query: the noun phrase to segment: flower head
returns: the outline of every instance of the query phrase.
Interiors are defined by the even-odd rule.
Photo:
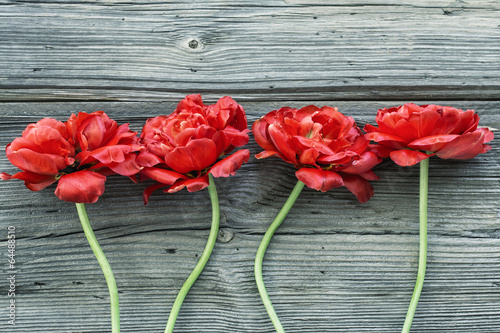
[[[138,143],[137,133],[130,130],[127,123],[119,126],[102,111],[97,111],[90,114],[83,112],[71,116],[67,122],[63,122],[50,118],[45,118],[34,124],[29,124],[22,134],[6,147],[6,153],[10,162],[23,171],[12,175],[1,173],[1,179],[8,180],[13,178],[23,180],[29,190],[38,191],[57,181],[56,195],[60,200],[79,203],[94,203],[104,191],[104,184],[107,175],[116,174],[131,176],[140,171],[139,165],[135,162],[136,152],[143,148]]]
[[[397,164],[403,166],[410,166],[416,164],[422,160],[434,155],[444,159],[467,159],[472,158],[491,149],[491,146],[485,144],[493,139],[493,133],[486,128],[478,128],[479,116],[472,110],[465,111],[450,107],[435,105],[425,105],[419,106],[412,103],[397,107],[380,109],[376,117],[377,127],[367,124],[363,130],[367,132],[365,136],[368,140],[372,140],[380,144],[371,146],[372,150],[382,157],[390,157]]]
[[[166,192],[176,192],[185,187],[191,192],[201,190],[209,185],[208,177],[209,173],[216,177],[227,177],[234,174],[240,168],[243,163],[248,161],[250,154],[248,150],[241,150],[229,155],[235,147],[243,146],[249,142],[246,116],[243,108],[230,97],[223,97],[214,105],[204,105],[200,95],[189,95],[180,102],[173,114],[148,119],[141,134],[141,140],[146,149],[138,155],[138,163],[145,168],[139,174],[144,178],[149,178],[159,182],[145,189],[144,198],[145,204],[154,190],[164,187],[169,186]]]
[[[253,124],[252,129],[256,141],[264,150],[255,157],[264,158],[275,155],[292,164],[297,168],[296,177],[309,187],[322,191],[344,186],[356,196],[361,203],[369,200],[373,194],[373,188],[368,180],[374,180],[379,178],[370,169],[381,161],[375,154],[367,149],[369,141],[365,139],[351,117],[346,117],[335,108],[325,106],[321,108],[311,105],[298,110],[290,107],[285,107],[271,112],[259,119]]]

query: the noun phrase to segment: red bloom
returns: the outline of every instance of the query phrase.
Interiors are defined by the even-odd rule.
[[[141,139],[146,149],[138,155],[138,163],[144,167],[139,175],[159,182],[147,188],[144,193],[144,202],[148,202],[149,197],[154,190],[170,185],[169,189],[164,191],[170,193],[178,191],[185,187],[191,192],[201,190],[209,185],[208,178],[209,173],[216,177],[227,177],[234,174],[249,157],[249,150],[240,150],[220,160],[219,159],[228,154],[236,147],[244,146],[249,141],[246,116],[243,108],[230,97],[223,97],[215,105],[204,105],[200,95],[189,95],[180,102],[173,114],[148,119],[142,131]]]
[[[77,115],[73,115],[64,123],[51,118],[45,118],[34,124],[30,124],[23,132],[21,137],[17,138],[6,147],[6,153],[10,162],[23,171],[12,175],[1,173],[0,178],[6,180],[13,178],[24,180],[27,187],[33,191],[38,191],[58,181],[55,193],[58,198],[65,201],[80,203],[94,203],[104,191],[105,176],[115,173],[130,176],[139,172],[140,168],[135,161],[137,151],[142,149],[138,142],[137,133],[130,131],[127,124],[119,126],[102,111],[98,111],[90,114],[81,112]]]
[[[479,116],[472,110],[463,111],[455,108],[436,105],[424,105],[406,104],[402,106],[380,109],[376,117],[377,127],[368,124],[363,128],[367,133],[365,137],[380,144],[371,146],[372,150],[382,157],[390,157],[397,164],[403,166],[410,166],[416,164],[422,160],[434,155],[444,159],[468,159],[490,150],[491,146],[485,144],[493,139],[493,133],[486,128],[478,128]]]
[[[346,117],[334,108],[326,106],[319,108],[315,106],[308,106],[298,110],[293,108],[285,107],[271,112],[264,116],[253,124],[252,129],[256,142],[265,150],[255,157],[262,158],[277,155],[287,162],[292,164],[298,169],[296,173],[297,178],[309,187],[323,192],[338,187],[344,186],[356,196],[360,202],[367,202],[374,193],[371,184],[367,181],[378,179],[371,169],[382,160],[367,149],[369,141],[365,139],[351,117]]]

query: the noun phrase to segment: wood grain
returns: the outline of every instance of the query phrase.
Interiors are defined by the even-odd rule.
[[[497,99],[500,85],[500,30],[498,22],[500,6],[497,1],[413,1],[403,5],[395,1],[373,1],[337,2],[330,6],[328,1],[208,1],[195,3],[178,1],[125,3],[110,1],[84,2],[60,1],[48,2],[3,0],[0,15],[0,77],[1,101],[112,100],[178,100],[188,93],[224,94],[258,100],[299,98],[310,100],[436,99],[446,97],[456,99]]]
[[[0,0],[0,171],[15,172],[3,150],[28,124],[49,116],[63,121],[73,112],[103,110],[113,118],[139,132],[147,118],[172,112],[179,100],[189,93],[201,93],[207,103],[229,94],[245,107],[250,124],[266,113],[281,106],[330,105],[355,118],[358,124],[373,123],[376,109],[408,102],[440,104],[475,110],[481,115],[480,125],[500,129],[500,3],[492,0],[462,1],[441,0],[429,1],[354,0],[350,1],[303,0],[233,1],[14,1]],[[367,332],[400,332],[413,288],[418,262],[418,168],[400,168],[386,160],[374,170],[382,179],[373,183],[376,194],[367,204],[360,204],[344,187],[324,193],[305,188],[270,245],[264,261],[264,279],[278,315],[288,333]],[[110,332],[109,299],[103,275],[85,239],[73,204],[60,201],[53,195],[54,186],[37,193],[28,191],[20,181],[0,182],[0,332]],[[426,280],[412,328],[412,332],[495,333],[500,331],[500,164],[498,130],[490,152],[466,161],[431,159],[429,197],[429,253]],[[147,184],[133,184],[126,178],[109,177],[104,194],[95,205],[87,205],[90,221],[116,276],[120,295],[122,332],[163,332],[174,297],[200,256],[208,236],[211,210],[207,192],[154,193],[148,206],[142,204],[142,192]],[[253,258],[264,232],[281,207],[296,182],[293,167],[277,159],[251,160],[232,177],[216,180],[221,206],[221,232],[210,261],[183,304],[175,332],[208,332],[255,333],[273,332],[253,279]],[[7,325],[7,226],[17,227],[16,326]],[[261,150],[252,139],[248,146],[253,156]]]
[[[376,170],[382,179],[374,183],[376,197],[361,206],[345,188],[323,193],[307,189],[302,193],[289,216],[274,238],[265,259],[264,273],[269,292],[287,332],[383,332],[400,330],[415,278],[418,249],[418,168],[401,168],[385,162]],[[414,332],[494,332],[500,327],[495,315],[500,307],[499,273],[500,243],[499,237],[500,164],[496,139],[492,151],[469,161],[456,162],[432,159],[430,171],[429,231],[429,258],[427,279],[414,323]],[[194,193],[154,194],[148,206],[142,206],[141,193],[145,185],[133,184],[126,179],[115,178],[108,181],[105,193],[98,203],[87,207],[97,235],[117,277],[121,298],[122,332],[161,331],[176,294],[200,255],[209,232],[210,206],[207,191]],[[21,277],[18,287],[19,332],[103,332],[109,330],[107,290],[99,268],[86,243],[73,205],[58,201],[49,189],[39,193],[28,192],[20,182],[4,182],[0,207],[2,229],[15,224],[19,238],[17,250]],[[280,208],[294,184],[293,168],[277,159],[252,160],[233,177],[217,180],[221,206],[221,235],[207,267],[186,300],[176,326],[177,332],[272,332],[272,327],[260,302],[253,278],[253,258],[263,233]],[[72,111],[103,109],[138,130],[146,118],[173,108],[173,103],[5,103],[0,106],[2,114],[0,139],[3,147],[29,123],[44,114],[63,119]],[[369,122],[382,102],[332,102],[325,104],[336,105],[362,123]],[[498,102],[463,102],[456,106],[475,108],[483,114],[482,125],[499,125]],[[250,123],[262,115],[265,107],[277,107],[277,103],[250,102],[245,105]],[[12,170],[2,152],[0,170]],[[253,154],[260,150],[252,141],[250,148]],[[295,106],[310,104],[296,101]]]

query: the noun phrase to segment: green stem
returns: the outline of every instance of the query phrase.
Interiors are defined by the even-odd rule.
[[[112,333],[120,333],[119,305],[119,301],[117,288],[114,276],[110,266],[102,250],[99,245],[91,226],[86,211],[85,204],[81,203],[76,203],[78,213],[85,235],[94,254],[97,259],[104,274],[110,295],[111,311],[111,315]]]
[[[266,232],[263,238],[256,254],[254,271],[256,283],[262,300],[269,316],[275,328],[277,333],[283,333],[285,332],[273,307],[266,290],[263,280],[262,271],[263,257],[272,237],[285,218],[292,207],[303,188],[305,184],[300,181],[298,181],[282,208]]]
[[[428,158],[420,162],[420,192],[419,205],[420,227],[420,238],[419,263],[417,277],[413,295],[408,310],[402,333],[408,333],[410,330],[414,315],[424,282],[426,268],[427,250],[427,219],[428,185],[428,180],[429,158]]]
[[[220,216],[217,192],[213,178],[211,174],[209,174],[209,184],[208,189],[212,207],[212,223],[210,233],[204,250],[199,261],[183,285],[175,301],[169,316],[166,328],[164,333],[169,333],[173,332],[174,327],[179,311],[186,296],[192,286],[204,268],[213,250],[217,237],[219,229],[219,224]]]

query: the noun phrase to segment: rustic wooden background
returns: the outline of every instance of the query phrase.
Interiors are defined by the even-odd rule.
[[[262,115],[281,106],[330,105],[355,118],[360,126],[373,121],[377,108],[410,102],[442,104],[475,109],[481,116],[481,125],[500,129],[500,3],[496,0],[346,0],[78,1],[0,0],[0,171],[16,172],[5,157],[4,148],[30,123],[46,116],[64,120],[73,112],[103,110],[120,122],[129,122],[137,132],[148,117],[170,113],[187,93],[201,93],[207,103],[229,94],[245,107],[250,124]],[[418,167],[400,168],[386,161],[376,168],[382,179],[374,183],[376,195],[366,204],[361,204],[344,188],[322,193],[306,188],[269,246],[264,263],[264,279],[277,312],[287,332],[400,332],[416,277],[418,250]],[[86,241],[73,204],[59,201],[53,194],[54,186],[38,193],[28,191],[20,181],[0,182],[0,332],[110,332],[108,293],[102,273]],[[498,131],[491,151],[468,161],[430,160],[428,271],[412,332],[500,333],[500,159]],[[91,222],[115,273],[120,293],[122,332],[163,332],[173,299],[202,252],[210,228],[211,210],[207,191],[170,194],[154,193],[148,206],[143,206],[141,195],[145,185],[110,177],[104,194],[97,203],[87,206]],[[277,159],[257,160],[253,158],[234,177],[217,180],[222,215],[220,236],[208,265],[184,302],[176,326],[176,332],[220,332],[247,333],[274,332],[253,281],[253,259],[261,238],[295,184],[294,168]],[[8,325],[7,226],[15,226],[17,239],[16,326]],[[249,145],[253,155],[261,150],[252,140]]]

